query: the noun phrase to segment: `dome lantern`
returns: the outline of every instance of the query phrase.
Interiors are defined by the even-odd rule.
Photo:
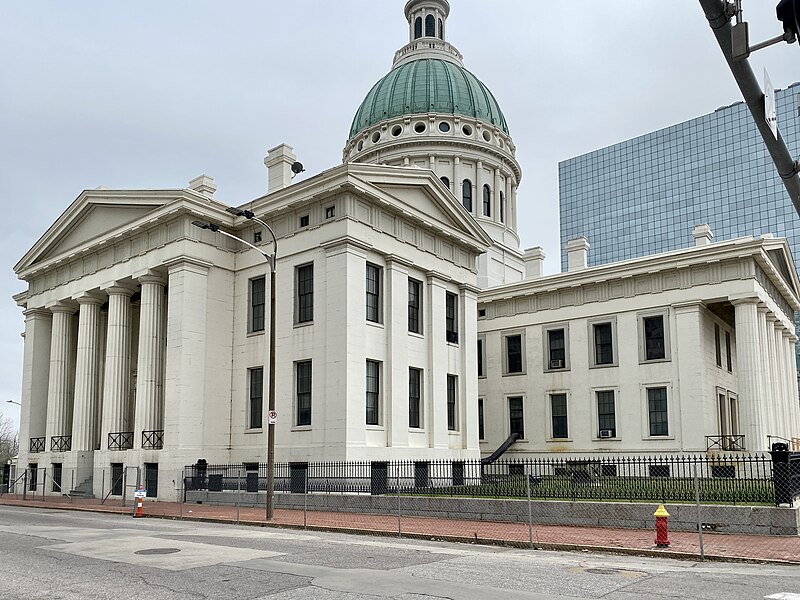
[[[450,11],[449,1],[445,0],[410,0],[406,3],[405,10],[406,18],[409,24],[409,43],[424,38],[434,38],[445,42],[446,28],[446,20]]]

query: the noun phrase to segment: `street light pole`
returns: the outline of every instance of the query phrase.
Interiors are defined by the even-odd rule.
[[[267,485],[266,510],[266,520],[272,520],[274,515],[274,470],[275,423],[270,419],[269,415],[275,411],[275,367],[276,325],[276,276],[277,240],[273,230],[267,223],[257,217],[250,211],[228,206],[227,212],[257,222],[268,230],[272,238],[272,253],[268,254],[256,246],[239,237],[221,230],[219,226],[201,221],[193,221],[194,225],[204,229],[212,230],[230,238],[235,239],[256,250],[265,258],[270,267],[270,307],[269,330],[269,344],[268,425],[267,458]]]

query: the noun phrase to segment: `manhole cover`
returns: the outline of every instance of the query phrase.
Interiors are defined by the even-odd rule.
[[[151,549],[145,549],[134,552],[139,555],[157,555],[170,554],[180,552],[180,549],[174,548],[153,548]]]

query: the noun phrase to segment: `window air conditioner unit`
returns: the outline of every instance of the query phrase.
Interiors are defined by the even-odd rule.
[[[613,438],[614,436],[614,431],[610,429],[601,429],[599,437],[602,438]]]
[[[550,369],[556,369],[563,368],[564,366],[564,361],[559,359],[560,360],[550,360]]]

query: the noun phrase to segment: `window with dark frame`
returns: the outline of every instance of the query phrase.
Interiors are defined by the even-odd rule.
[[[485,439],[484,409],[484,402],[483,398],[478,398],[478,426],[479,440]]]
[[[714,328],[715,354],[716,362],[717,367],[722,367],[721,349],[720,330],[719,325],[715,323]]]
[[[510,374],[523,372],[522,341],[522,337],[520,334],[518,334],[505,336],[506,350],[506,372]]]
[[[472,213],[472,184],[470,180],[466,179],[462,183],[462,202],[464,207],[468,212]]]
[[[598,417],[598,437],[616,437],[616,428],[615,405],[614,398],[615,392],[612,390],[604,390],[602,391],[597,391],[596,394]],[[603,432],[611,432],[605,434]]]
[[[500,222],[503,223],[505,222],[505,198],[504,194],[501,190],[499,193],[499,214]]]
[[[614,364],[613,341],[613,332],[612,323],[608,322],[606,323],[597,323],[593,325],[595,353],[595,364],[599,365]]]
[[[425,37],[436,37],[436,30],[435,32],[436,26],[435,17],[432,15],[427,15],[425,21]]]
[[[664,323],[664,319],[663,315],[656,315],[654,316],[644,317],[642,320],[644,340],[645,360],[658,360],[666,358],[666,353]]]
[[[440,179],[445,186],[446,187],[449,189],[450,189],[450,181],[448,177],[444,176],[443,175]]]
[[[367,262],[366,267],[366,319],[371,322],[381,322],[381,281],[382,269],[378,266]]]
[[[380,363],[372,360],[366,360],[366,425],[379,425],[380,384]]]
[[[452,343],[458,343],[458,299],[457,295],[450,292],[446,292],[446,313],[445,317],[446,331],[446,341]]]
[[[263,422],[263,367],[249,369],[249,421],[248,425],[250,429],[262,428]]]
[[[309,215],[303,215],[302,217],[301,215],[299,222],[300,222],[300,226],[301,228],[306,227],[308,227],[309,223]]]
[[[649,436],[669,436],[667,405],[667,391],[666,387],[658,387],[656,388],[648,388],[647,391],[649,422]]]
[[[265,330],[265,277],[250,279],[250,332],[257,332]]]
[[[333,218],[335,215],[335,206],[330,206],[325,208],[325,218],[328,219]]]
[[[418,39],[422,37],[422,18],[418,16],[415,20],[414,27],[414,39]]]
[[[550,394],[552,429],[552,438],[557,439],[564,439],[568,438],[567,394],[563,393]]]
[[[438,35],[439,39],[444,40],[443,22],[441,18],[439,19],[438,20]]]
[[[297,323],[313,322],[313,264],[297,267],[296,271],[297,283]]]
[[[296,405],[297,409],[296,422],[297,426],[311,426],[312,394],[312,361],[303,361],[296,363]]]
[[[447,377],[447,425],[448,431],[453,431],[457,430],[456,421],[457,417],[456,410],[456,400],[457,376],[448,374]]]
[[[477,338],[477,372],[479,378],[485,376],[484,367],[484,338]]]
[[[491,189],[488,184],[484,184],[483,189],[482,206],[483,204],[483,215],[487,217],[491,217]]]
[[[409,368],[409,428],[421,428],[421,370],[417,368]]]
[[[566,366],[565,329],[562,328],[558,329],[552,329],[547,331],[548,350],[548,363],[547,367],[550,369],[559,369],[567,367]]]
[[[413,333],[422,334],[421,304],[421,295],[422,285],[420,281],[409,278],[408,281],[408,331]]]
[[[509,409],[509,416],[510,434],[518,433],[521,439],[524,439],[524,422],[523,397],[508,397]]]
[[[732,359],[731,338],[730,333],[726,331],[725,334],[726,363],[727,369],[730,372],[732,372]]]

